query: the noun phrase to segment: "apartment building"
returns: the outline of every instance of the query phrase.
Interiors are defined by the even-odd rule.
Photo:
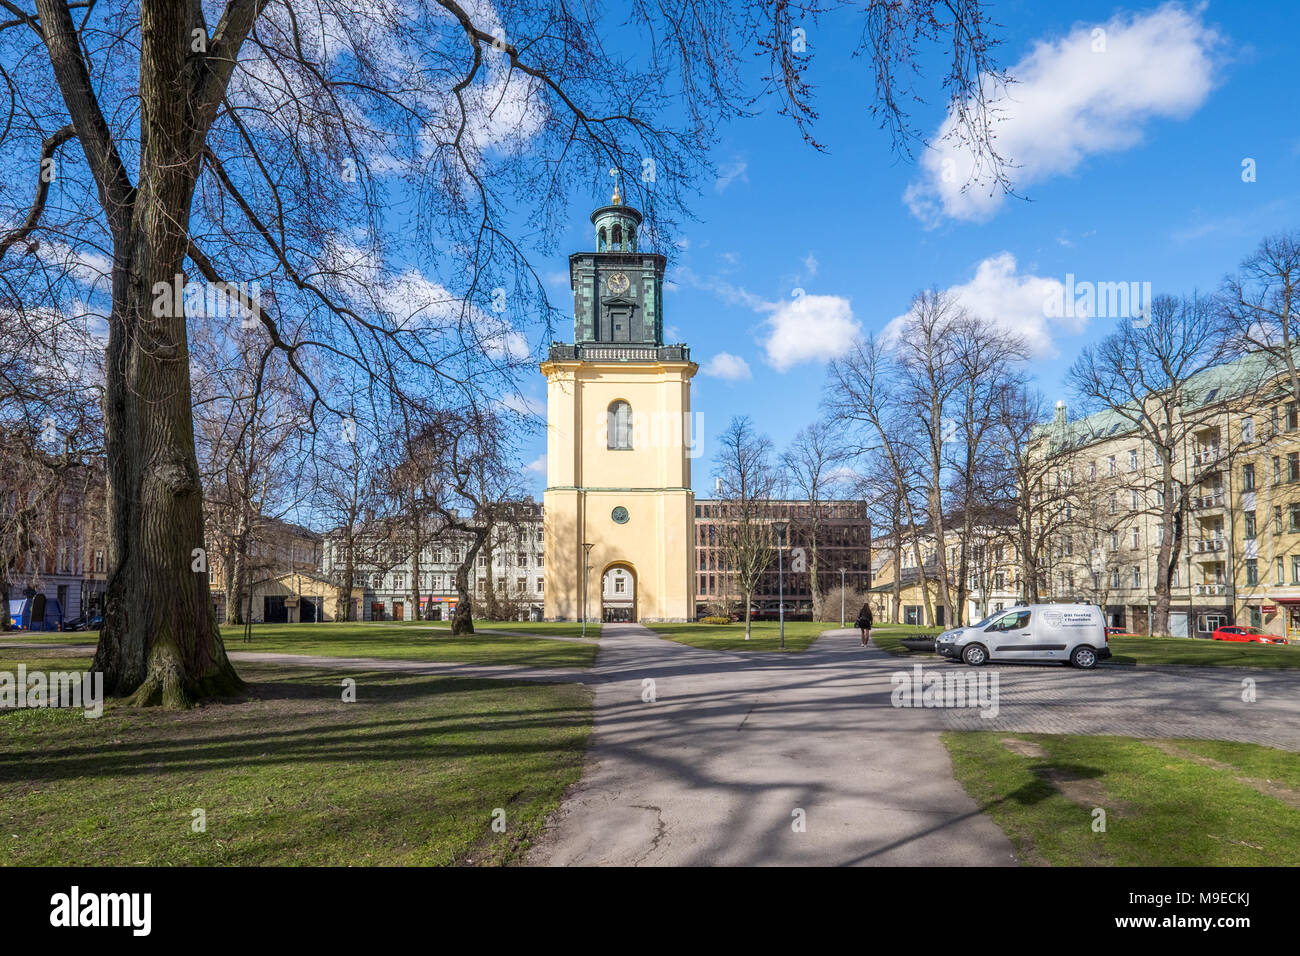
[[[449,620],[457,605],[456,572],[472,544],[469,535],[449,528],[435,529],[418,555],[387,527],[377,523],[364,544],[358,547],[352,584],[362,593],[352,619],[371,621],[397,621],[415,618],[413,603],[418,595],[424,620]],[[489,599],[489,585],[500,616],[516,619],[540,620],[543,611],[545,566],[542,505],[531,501],[511,502],[506,520],[498,523],[477,555],[470,582],[478,616],[483,615]],[[322,573],[333,581],[345,571],[339,533],[333,531],[324,536]]]
[[[837,500],[814,503],[804,500],[776,500],[763,503],[764,521],[788,521],[787,543],[782,556],[786,617],[811,617],[813,610],[809,565],[815,524],[819,590],[824,594],[843,585],[849,590],[869,591],[872,583],[870,520],[863,500]],[[694,507],[695,601],[697,617],[713,612],[739,613],[742,600],[720,544],[720,528],[730,520],[728,502],[698,498]],[[763,576],[753,597],[754,617],[775,616],[779,613],[781,574],[775,554],[768,570]]]
[[[1291,639],[1300,638],[1300,416],[1286,376],[1271,358],[1257,353],[1205,372],[1190,383],[1172,430],[1177,444],[1172,464],[1181,533],[1170,581],[1170,633],[1179,636],[1209,637],[1215,628],[1227,623],[1251,624]],[[1164,534],[1160,513],[1163,503],[1162,463],[1156,449],[1124,416],[1110,409],[1069,422],[1064,403],[1058,403],[1054,422],[1044,428],[1039,448],[1054,464],[1053,491],[1070,511],[1040,571],[1040,586],[1049,600],[1086,600],[1103,605],[1111,625],[1146,634],[1152,628],[1158,555]]]
[[[0,486],[0,524],[6,549],[13,548],[15,553],[5,555],[10,600],[41,595],[59,602],[63,623],[102,613],[107,576],[107,531],[104,515],[104,475],[101,463],[71,468],[62,473],[51,489],[6,482],[7,487]]]
[[[873,581],[869,599],[877,622],[898,623],[914,626],[949,626],[938,573],[937,535],[929,525],[901,535],[901,546],[895,559],[896,544],[892,535],[878,537],[872,541]],[[950,598],[963,606],[962,622],[971,623],[1025,599],[1012,523],[983,519],[971,529],[967,549],[965,586],[960,586],[962,519],[960,513],[947,521],[944,534]],[[899,575],[897,615],[894,609],[895,567]]]

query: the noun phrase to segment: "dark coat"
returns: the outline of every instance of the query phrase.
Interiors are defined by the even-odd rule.
[[[864,604],[858,615],[857,619],[854,626],[860,629],[871,629],[873,622],[873,618],[869,606]]]

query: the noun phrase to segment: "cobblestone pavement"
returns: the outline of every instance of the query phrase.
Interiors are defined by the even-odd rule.
[[[1257,743],[1300,752],[1300,671],[1256,668],[1147,667],[1103,664],[1091,672],[1055,665],[990,665],[983,670],[999,674],[999,706],[996,718],[987,719],[970,709],[945,709],[937,711],[947,729],[1073,734],[1106,734],[1139,737],[1207,738]],[[945,674],[973,670],[955,662],[934,660],[925,670]],[[1242,699],[1252,689],[1253,703]]]

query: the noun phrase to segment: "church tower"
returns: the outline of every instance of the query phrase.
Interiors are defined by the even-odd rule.
[[[592,212],[595,251],[570,256],[571,285],[574,293],[574,344],[554,344],[541,368],[547,380],[547,487],[544,494],[545,532],[545,617],[549,620],[680,621],[694,618],[694,504],[690,472],[691,449],[690,380],[697,370],[686,346],[663,344],[663,282],[666,257],[639,249],[640,211],[623,203],[617,189],[610,204]]]

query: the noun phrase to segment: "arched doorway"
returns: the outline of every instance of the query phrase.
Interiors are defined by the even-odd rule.
[[[636,574],[629,564],[615,564],[606,568],[601,578],[602,622],[633,622],[637,620],[636,597]]]

